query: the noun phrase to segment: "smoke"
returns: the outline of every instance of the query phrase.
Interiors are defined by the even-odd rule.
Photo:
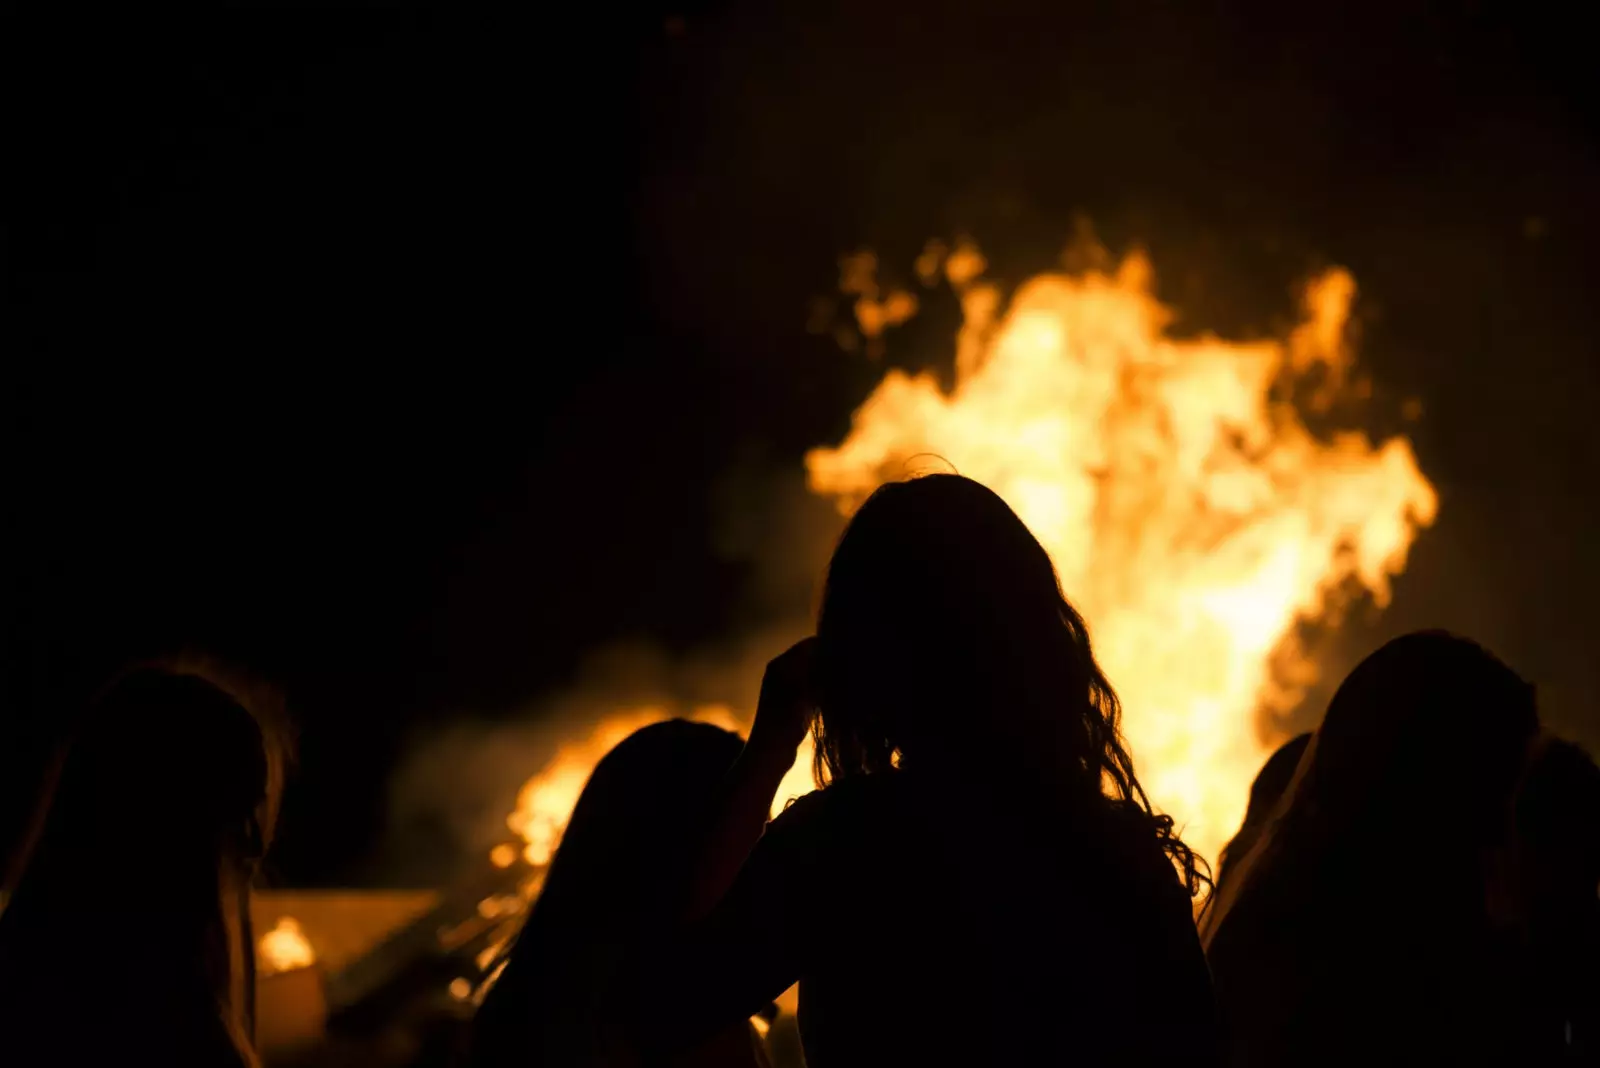
[[[563,745],[589,738],[606,719],[627,713],[686,716],[708,706],[723,706],[743,730],[752,718],[765,663],[812,630],[813,606],[819,576],[843,520],[831,505],[807,493],[799,462],[783,467],[748,458],[733,465],[712,489],[711,543],[721,556],[747,564],[748,579],[733,610],[730,633],[686,654],[673,655],[649,640],[622,642],[595,650],[579,665],[569,686],[504,716],[463,715],[413,736],[389,783],[388,830],[376,864],[388,882],[434,884],[480,862],[496,844],[513,839],[506,822],[522,785],[547,766]]]

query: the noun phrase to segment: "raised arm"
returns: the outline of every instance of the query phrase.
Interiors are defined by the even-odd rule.
[[[769,663],[764,674],[756,717],[745,748],[729,772],[720,808],[697,866],[685,903],[684,920],[692,922],[706,916],[728,891],[765,826],[773,798],[793,762],[799,745],[805,736],[811,715],[810,676],[813,638],[805,638]]]
[[[683,925],[675,934],[650,946],[626,970],[619,1005],[635,1043],[654,1054],[687,1048],[719,1030],[749,1017],[799,979],[819,913],[826,834],[813,814],[819,806],[796,804],[762,833],[773,797],[804,736],[810,715],[806,697],[811,645],[808,638],[768,664],[754,727],[744,750],[727,777],[722,805],[688,890]]]
[[[753,850],[730,890],[706,917],[649,946],[628,971],[621,1007],[628,1017],[626,1028],[639,1048],[654,1056],[688,1049],[722,1029],[749,1018],[801,978],[825,937],[828,907],[823,878],[828,842],[819,821],[806,820],[808,806],[798,803],[771,826]]]

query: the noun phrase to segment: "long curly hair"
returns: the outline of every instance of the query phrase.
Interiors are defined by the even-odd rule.
[[[1171,860],[1192,896],[1210,883],[1204,864],[1178,836],[1171,817],[1153,810],[1119,731],[1120,707],[1115,691],[1094,658],[1087,623],[1065,597],[1048,553],[1009,506],[989,488],[959,475],[935,474],[881,486],[863,503],[843,533],[829,566],[818,619],[815,775],[819,784],[933,760],[994,781],[1022,781],[1059,800],[1079,816],[1104,816],[1149,836]]]

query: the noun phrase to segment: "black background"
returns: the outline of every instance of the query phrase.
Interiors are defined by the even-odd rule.
[[[1036,5],[991,3],[751,4],[497,16],[375,10],[316,18],[237,12],[181,22],[14,23],[6,231],[6,815],[18,812],[59,715],[121,657],[189,641],[235,658],[280,685],[302,727],[302,758],[276,860],[286,882],[380,881],[386,780],[416,729],[458,717],[504,717],[565,682],[585,651],[631,636],[685,652],[748,621],[756,563],[717,541],[743,480],[797,472],[804,447],[837,439],[883,367],[805,331],[812,298],[832,292],[839,253],[869,245],[903,273],[927,237],[972,233],[1009,281],[1049,265],[1083,213],[1113,250],[1144,244],[1181,328],[1259,335],[1291,316],[1293,286],[1329,262],[1349,266],[1360,285],[1361,358],[1378,383],[1368,428],[1390,432],[1402,398],[1425,405],[1411,436],[1444,504],[1383,617],[1360,613],[1323,654],[1335,668],[1398,629],[1442,623],[1484,639],[1540,684],[1552,722],[1595,743],[1596,470],[1598,196],[1600,165],[1590,57],[1576,17],[1533,5]],[[948,361],[955,311],[938,301],[890,344],[891,362]]]

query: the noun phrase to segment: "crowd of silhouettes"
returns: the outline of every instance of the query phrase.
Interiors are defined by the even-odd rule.
[[[770,1064],[756,1021],[771,1021],[776,998],[798,984],[798,1033],[810,1068],[864,1065],[1571,1065],[1600,1063],[1600,770],[1581,748],[1542,729],[1534,687],[1477,643],[1442,632],[1413,633],[1380,647],[1343,680],[1317,729],[1281,745],[1252,784],[1246,818],[1212,873],[1146,796],[1119,730],[1119,703],[1045,550],[999,496],[965,477],[934,475],[882,486],[854,514],[828,567],[815,632],[769,663],[750,736],[676,720],[638,730],[594,768],[523,928],[484,995],[462,1059],[475,1068],[527,1065],[664,1065],[745,1068]],[[211,680],[169,665],[131,671],[102,694],[72,733],[11,877],[0,923],[0,1022],[11,1050],[37,1050],[32,1063],[108,1064],[154,1056],[159,1063],[253,1065],[253,960],[247,894],[270,835],[285,762],[280,728]],[[123,910],[164,931],[140,956],[141,981],[107,989]],[[807,733],[815,740],[817,789],[768,821],[770,801]],[[105,895],[105,871],[139,872]]]

